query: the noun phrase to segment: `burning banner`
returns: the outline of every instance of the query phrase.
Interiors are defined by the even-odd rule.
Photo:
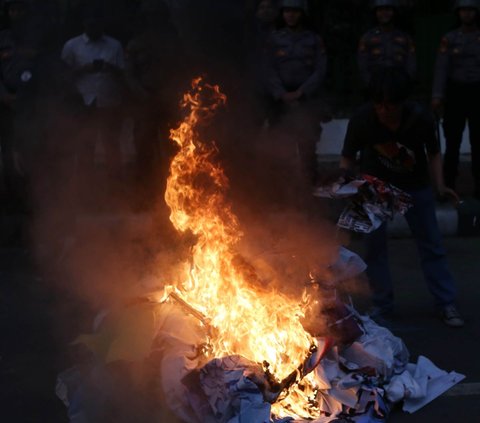
[[[408,353],[402,341],[340,301],[336,295],[334,285],[365,270],[354,255],[343,250],[329,269],[329,281],[312,280],[310,286],[334,286],[330,300],[318,297],[326,293],[319,288],[299,301],[272,290],[263,289],[253,269],[237,254],[236,247],[242,235],[237,218],[226,200],[228,181],[221,167],[214,162],[215,148],[200,141],[199,129],[227,99],[216,86],[205,85],[197,78],[182,104],[188,113],[180,126],[170,134],[180,149],[171,164],[165,199],[171,211],[170,219],[178,231],[193,235],[195,240],[189,260],[183,263],[172,284],[116,310],[101,314],[96,321],[93,334],[80,336],[75,343],[86,346],[90,353],[87,363],[59,375],[57,394],[68,407],[70,421],[77,423],[110,421],[112,415],[131,421],[255,423],[310,420],[328,422],[343,416],[353,419],[361,415],[383,420],[387,417],[391,402],[385,392],[392,391],[392,400],[398,401],[408,396],[408,386],[401,392],[401,388],[416,378],[408,372]],[[343,333],[335,337],[314,327],[306,331],[304,323],[309,313],[318,319],[323,317]],[[136,415],[130,420],[119,410],[136,400],[143,416]],[[444,390],[461,379],[461,374],[446,375]],[[415,399],[427,394],[425,389],[415,391]],[[330,305],[324,310],[314,308],[320,303]],[[392,381],[396,384],[388,391]]]

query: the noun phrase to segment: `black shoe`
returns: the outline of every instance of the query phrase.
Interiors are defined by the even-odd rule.
[[[451,304],[452,305],[445,306],[441,311],[441,317],[443,321],[447,326],[456,328],[463,327],[465,323],[462,316],[455,305]]]

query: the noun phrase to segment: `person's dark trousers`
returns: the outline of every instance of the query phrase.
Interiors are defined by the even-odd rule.
[[[136,190],[139,203],[143,206],[153,203],[154,188],[158,181],[155,180],[155,166],[158,162],[159,126],[157,113],[155,109],[145,107],[140,110],[135,119],[134,130],[134,141],[136,152],[136,167],[135,171],[136,183]]]
[[[152,206],[158,199],[163,197],[158,193],[163,193],[166,188],[166,181],[168,176],[170,163],[176,152],[174,144],[170,140],[170,127],[173,127],[174,123],[177,118],[172,112],[169,104],[156,100],[145,103],[138,108],[135,118],[134,131],[134,141],[136,153],[136,189],[138,196],[139,204],[147,207]]]
[[[123,121],[123,116],[120,107],[104,108],[90,107],[86,107],[83,116],[83,124],[85,127],[82,141],[78,153],[79,168],[83,171],[93,170],[95,159],[95,148],[98,141],[102,142],[105,152],[106,165],[109,176],[115,178],[119,174],[121,166],[121,158],[120,137]]]
[[[8,107],[4,106],[0,106],[0,145],[2,157],[1,156],[2,163],[4,182],[8,198],[7,200],[9,208],[16,206],[12,203],[18,200],[16,183],[17,181],[15,168],[13,151],[14,133],[14,112]]]
[[[93,107],[85,107],[80,119],[82,129],[77,141],[76,156],[77,168],[75,174],[75,185],[78,192],[78,200],[80,205],[87,208],[96,207],[104,201],[111,199],[121,199],[123,185],[122,162],[120,143],[120,136],[123,123],[123,115],[120,107],[104,108]],[[105,155],[105,173],[95,166],[95,154],[98,143],[102,144]]]
[[[476,195],[480,195],[480,104],[479,100],[480,96],[480,83],[468,84],[449,83],[447,89],[445,104],[445,110],[443,126],[446,142],[446,149],[444,157],[444,172],[445,182],[447,186],[454,188],[458,172],[460,149],[461,144],[466,121],[468,121],[470,136],[472,167],[472,173],[474,181]]]
[[[405,215],[418,249],[422,270],[429,290],[434,297],[435,305],[440,308],[454,303],[456,298],[456,290],[455,283],[447,262],[435,213],[434,193],[430,187],[408,192],[412,197],[413,206]],[[366,236],[366,252],[367,274],[372,291],[374,306],[387,312],[393,310],[394,298],[393,287],[388,258],[388,246],[387,223],[384,223],[380,228]]]

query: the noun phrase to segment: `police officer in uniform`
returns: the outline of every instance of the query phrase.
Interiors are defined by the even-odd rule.
[[[444,160],[444,173],[447,186],[454,188],[458,171],[459,153],[464,129],[467,119],[469,127],[472,159],[472,170],[475,186],[475,196],[480,199],[480,50],[480,29],[479,25],[480,11],[480,2],[476,0],[457,0],[454,7],[459,20],[459,27],[445,35],[441,41],[436,61],[432,97],[432,109],[439,115],[444,111],[443,127],[446,140],[446,148]]]
[[[17,95],[24,85],[28,83],[32,77],[32,70],[37,51],[33,41],[29,36],[31,32],[28,24],[29,20],[30,4],[25,0],[6,0],[4,4],[5,13],[8,19],[8,27],[0,32],[0,144],[2,152],[2,159],[4,178],[8,199],[6,203],[8,211],[16,212],[23,211],[24,207],[22,197],[20,193],[21,179],[17,169],[16,160],[13,152],[14,138],[15,104]]]
[[[373,74],[377,71],[379,67],[398,67],[404,70],[413,78],[416,72],[415,47],[413,41],[409,35],[395,27],[395,16],[398,12],[398,0],[374,0],[372,4],[375,15],[377,26],[364,34],[359,43],[357,59],[361,77],[364,84],[368,85]]]
[[[136,190],[138,194],[138,208],[147,208],[153,206],[156,192],[165,187],[158,187],[159,181],[165,183],[172,154],[169,141],[169,130],[175,123],[178,117],[171,105],[177,100],[182,76],[185,66],[181,62],[186,60],[180,37],[171,19],[169,8],[163,0],[144,0],[140,12],[142,31],[127,44],[127,79],[133,96],[134,114],[134,141],[137,155],[136,168]]]
[[[268,42],[269,59],[268,90],[273,99],[281,101],[286,104],[313,97],[317,92],[325,76],[326,70],[326,57],[324,44],[320,36],[313,32],[304,28],[303,22],[307,12],[307,4],[305,0],[282,0],[280,5],[284,26],[280,29],[273,32]]]
[[[315,150],[319,135],[321,115],[321,108],[318,96],[321,85],[325,77],[327,60],[323,41],[319,35],[305,27],[305,22],[307,14],[307,2],[303,0],[281,0],[280,5],[280,14],[283,24],[281,28],[273,32],[267,42],[267,59],[266,88],[272,104],[272,110],[276,113],[270,118],[281,120],[285,128],[282,134],[288,138],[286,149],[295,147],[296,151],[286,154],[291,159],[298,158],[303,182],[300,188],[310,188],[315,181],[316,173],[316,155]]]

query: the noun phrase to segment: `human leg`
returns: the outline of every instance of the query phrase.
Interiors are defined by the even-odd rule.
[[[79,131],[78,138],[76,138],[77,173],[89,176],[91,176],[94,171],[95,159],[95,148],[98,136],[98,120],[96,110],[93,108],[89,108],[85,107],[82,114],[77,118]]]
[[[372,300],[375,308],[382,312],[391,312],[393,308],[394,297],[393,286],[389,266],[387,236],[387,224],[385,223],[372,233],[366,235],[365,239],[366,245],[366,252],[365,261],[368,267],[366,272],[369,280],[370,287],[372,291]]]
[[[155,171],[155,167],[158,157],[159,130],[158,119],[156,115],[156,109],[148,106],[142,107],[135,118],[134,127],[134,143],[136,152],[135,173],[135,189],[137,201],[140,208],[152,206],[154,202],[153,196],[155,192],[154,188],[156,184]]]
[[[11,109],[4,106],[0,107],[0,145],[3,177],[7,196],[7,201],[6,206],[7,210],[16,212],[20,208],[22,208],[21,194],[19,188],[19,179],[15,168],[13,147],[14,139],[14,115]]]
[[[71,135],[69,138],[74,144],[76,164],[73,170],[72,179],[72,185],[77,196],[75,202],[77,207],[90,209],[96,202],[96,195],[99,189],[98,176],[95,167],[95,149],[98,138],[98,130],[96,110],[92,108],[85,107],[81,114],[76,117],[76,125],[71,125]]]
[[[468,121],[470,137],[471,155],[471,167],[474,185],[474,195],[480,200],[480,107],[478,100],[480,93],[480,86],[475,86],[471,93],[468,104]]]
[[[443,246],[435,212],[435,204],[433,192],[431,188],[426,188],[419,190],[410,192],[413,202],[413,207],[407,212],[405,216],[416,242],[419,253],[422,268],[427,284],[429,290],[434,297],[435,305],[440,308],[453,304],[456,299],[456,285],[447,262],[445,250]]]
[[[460,149],[467,116],[463,101],[459,96],[458,90],[452,87],[448,91],[443,124],[444,133],[446,142],[446,149],[444,155],[444,174],[445,182],[448,187],[455,188],[455,184],[458,173],[458,169]]]
[[[98,111],[98,120],[100,131],[100,136],[105,150],[107,171],[110,178],[116,180],[121,173],[122,157],[120,143],[120,137],[123,121],[123,115],[121,112],[120,108],[100,108]]]

